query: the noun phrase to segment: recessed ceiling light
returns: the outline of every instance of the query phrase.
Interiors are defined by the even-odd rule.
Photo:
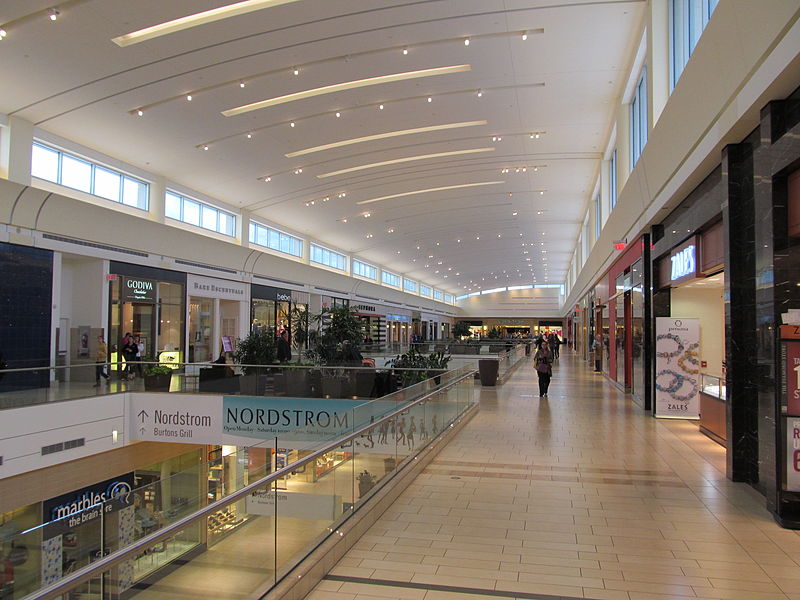
[[[292,72],[294,73],[292,74],[296,76],[299,75],[299,68],[295,67],[294,67]]]
[[[367,169],[402,163],[441,157],[480,153],[493,151],[496,149],[488,147],[486,148],[479,148],[414,156],[367,164],[331,172],[318,175],[317,178],[324,178]]]
[[[523,31],[522,37],[521,35],[523,41],[526,41],[528,38],[528,34],[526,30],[524,33]]]
[[[471,69],[471,65],[465,64],[398,73],[345,82],[302,91],[256,102],[222,111],[223,116],[229,117],[285,103],[337,92],[392,82],[463,72]]]
[[[384,110],[384,104],[380,104],[379,107],[380,110]]]
[[[301,150],[285,154],[286,157],[290,158],[317,152],[341,147],[354,144],[420,133],[475,126],[486,125],[487,121],[483,120],[481,121],[474,121],[453,123],[403,130],[401,130],[346,140]]]
[[[5,29],[1,28],[0,29],[0,40],[4,39],[7,35],[7,31]]]
[[[421,194],[431,192],[474,187],[506,183],[503,181],[489,181],[487,182],[481,182],[477,183],[463,184],[418,190],[396,194],[360,201],[356,203],[360,205],[371,203],[389,199]]]
[[[60,15],[60,11],[56,8],[50,8],[48,12],[49,18],[52,22],[57,20],[59,15]]]
[[[269,177],[265,177],[264,180],[266,182],[270,182],[271,180],[271,176],[267,176]]]
[[[512,216],[516,216],[518,215],[518,211],[517,213],[516,211],[512,213]]]
[[[404,56],[405,55],[408,55],[409,52],[407,48],[403,48],[402,52]]]
[[[336,117],[339,118],[341,117],[341,113],[337,111],[335,114]]]
[[[186,100],[188,101],[192,101],[193,97],[191,94],[189,94],[186,96]]]
[[[247,133],[246,136],[247,139],[252,139],[252,133]]]
[[[202,147],[204,151],[205,151],[209,150],[209,146],[207,145],[203,145],[203,147]]]
[[[245,0],[162,23],[113,38],[112,41],[120,47],[124,47],[180,31],[232,17],[272,7],[291,3],[298,0]]]
[[[469,46],[470,44],[470,40],[469,38],[465,38],[464,40],[464,44],[465,46]]]
[[[432,97],[427,97],[427,102],[430,103],[432,102]]]
[[[244,81],[240,81],[239,83],[239,87],[242,88],[244,88],[246,85]]]
[[[483,94],[482,90],[479,90],[477,93],[477,97],[480,98],[481,98]]]
[[[144,113],[143,110],[140,109],[136,111],[137,116],[143,116]]]

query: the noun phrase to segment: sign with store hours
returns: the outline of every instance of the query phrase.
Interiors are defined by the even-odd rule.
[[[800,418],[788,418],[786,421],[787,443],[786,468],[786,487],[787,491],[800,491]]]
[[[800,417],[800,341],[786,341],[782,341],[785,369],[785,389],[788,415]]]

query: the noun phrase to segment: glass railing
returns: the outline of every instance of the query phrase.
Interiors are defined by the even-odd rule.
[[[260,396],[331,398],[376,398],[384,396],[412,383],[433,377],[439,372],[415,369],[398,369],[382,365],[377,367],[337,366],[311,366],[288,363],[277,365],[249,365],[202,363],[168,363],[131,362],[127,363],[94,364],[22,369],[8,369],[0,371],[0,409],[18,408],[35,405],[126,392],[162,392]],[[147,375],[150,367],[166,365],[171,367],[162,375]],[[102,375],[97,374],[96,367],[103,367]]]
[[[518,344],[501,353],[498,359],[499,363],[498,378],[500,382],[504,382],[513,370],[526,356],[525,344]]]
[[[465,368],[440,374],[377,399],[367,399],[340,415],[341,427],[328,439],[316,438],[303,428],[234,452],[222,452],[205,463],[136,489],[117,483],[103,496],[97,495],[60,506],[47,507],[52,521],[25,531],[3,532],[2,547],[16,558],[14,582],[3,598],[28,600],[59,597],[113,599],[134,588],[166,591],[169,597],[231,597],[268,591],[328,536],[337,535],[337,529],[372,494],[463,415],[474,402],[473,368]],[[220,577],[219,573],[229,567],[231,571]],[[212,487],[205,481],[220,481]]]

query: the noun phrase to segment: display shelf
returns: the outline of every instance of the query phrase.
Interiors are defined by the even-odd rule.
[[[726,392],[725,381],[720,377],[701,372],[700,405],[700,431],[716,442],[722,445],[726,445],[727,435],[726,406]]]

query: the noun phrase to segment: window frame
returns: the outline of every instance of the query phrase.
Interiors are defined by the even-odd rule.
[[[381,268],[381,284],[398,289],[402,289],[402,279],[401,275],[392,272]],[[396,277],[397,283],[391,283]],[[387,281],[387,278],[391,280],[392,281]]]
[[[356,277],[362,278],[371,281],[378,281],[378,267],[375,266],[355,258],[351,259],[351,274]],[[361,265],[371,272],[375,272],[373,277],[356,272],[356,271]]]
[[[250,221],[248,231],[248,240],[251,244],[290,256],[301,259],[303,258],[303,239],[274,228],[255,221]],[[284,245],[284,240],[293,245],[299,246],[299,253],[283,249]],[[262,244],[257,241],[259,230],[263,230],[267,244]],[[270,245],[270,234],[274,234],[277,239],[277,246]]]
[[[150,205],[150,182],[104,164],[50,145],[38,139],[34,139],[31,145],[31,177],[45,181],[101,199],[148,212]],[[64,157],[70,160],[85,165],[89,168],[89,183],[88,190],[64,183]],[[116,199],[96,194],[96,174],[98,169],[106,173],[110,173],[119,176],[118,195]],[[37,148],[55,155],[57,164],[55,180],[34,172],[35,153]],[[125,201],[125,186],[126,180],[134,183],[145,191],[142,203],[138,202],[134,204]]]
[[[648,68],[645,63],[642,67],[630,105],[630,132],[629,141],[631,150],[630,155],[631,161],[630,165],[632,171],[640,158],[648,138],[648,122],[649,118],[648,109],[648,99],[647,76]]]
[[[164,214],[165,218],[172,220],[204,230],[213,232],[228,237],[235,237],[236,233],[236,215],[213,205],[199,200],[181,193],[173,189],[167,188],[164,197]],[[167,203],[170,202],[170,198],[178,198],[179,210],[179,218],[167,214]],[[187,220],[187,205],[197,207],[197,222]],[[222,221],[221,217],[222,213],[230,219],[230,231],[222,231],[220,226]],[[214,228],[207,227],[204,223],[204,215],[210,212],[213,214]]]
[[[309,245],[309,262],[342,272],[347,272],[348,266],[347,256],[339,252],[337,252],[319,244],[312,242]]]

